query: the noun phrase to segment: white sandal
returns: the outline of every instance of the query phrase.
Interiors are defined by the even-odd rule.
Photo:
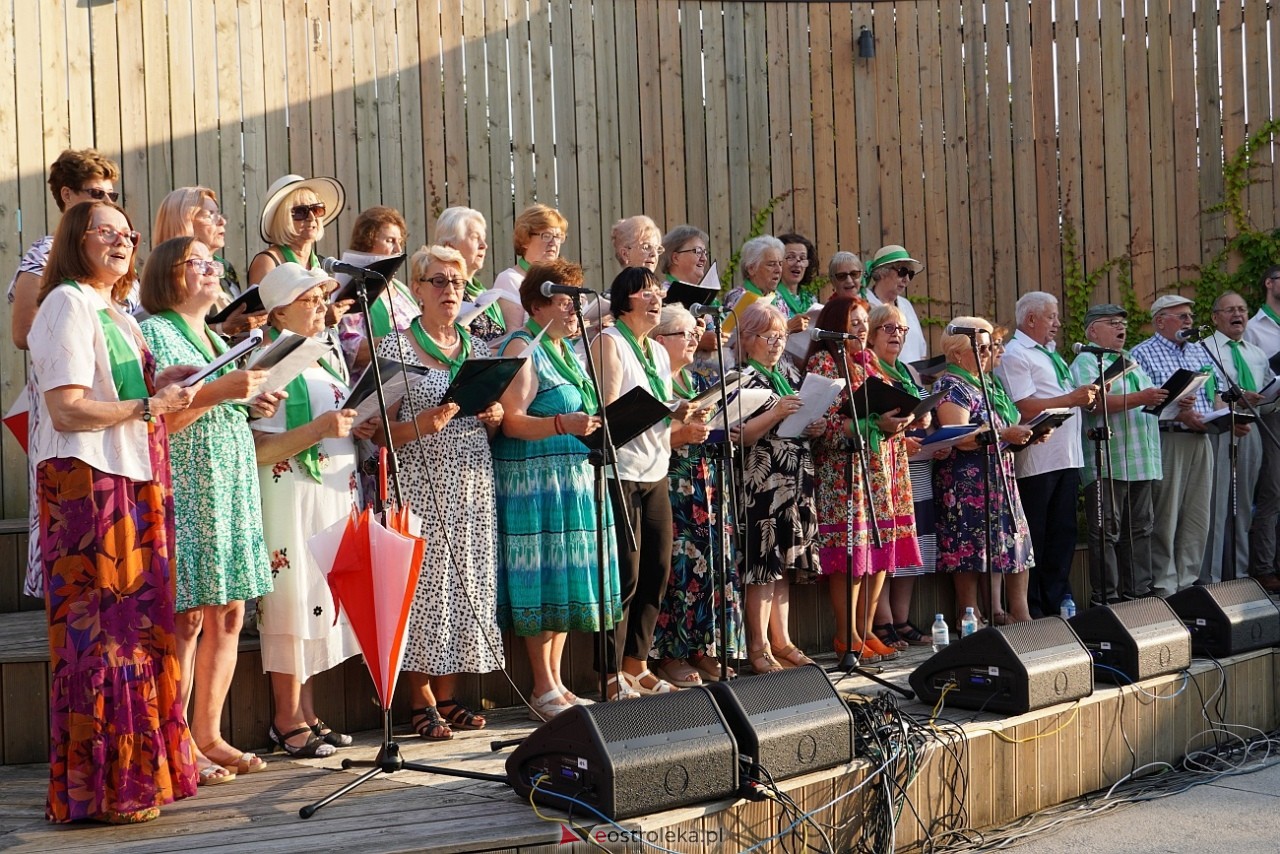
[[[553,689],[539,697],[530,699],[529,719],[538,722],[547,721],[572,708],[574,704],[567,700],[558,689]]]
[[[606,683],[607,689],[613,689],[611,695],[607,695],[605,699],[610,701],[617,700],[631,700],[640,698],[640,693],[631,686],[629,675],[624,672],[610,676]]]
[[[621,675],[625,678],[629,686],[640,695],[653,695],[674,693],[678,689],[670,683],[655,676],[647,668],[639,674],[633,675],[622,670]],[[646,687],[642,682],[647,678],[652,678],[656,680],[654,687]]]

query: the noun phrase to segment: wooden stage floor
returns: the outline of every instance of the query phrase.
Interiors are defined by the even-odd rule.
[[[581,842],[562,844],[564,813],[542,808],[543,818],[504,784],[405,771],[376,778],[303,821],[297,809],[334,790],[360,772],[339,770],[340,758],[373,758],[381,733],[364,732],[354,746],[324,760],[293,761],[281,755],[271,757],[267,771],[201,790],[198,796],[165,808],[161,819],[141,827],[49,826],[42,817],[47,765],[0,766],[0,850],[18,852],[68,851],[110,854],[219,851],[288,852],[517,852],[521,854],[574,854],[603,848]],[[966,807],[972,827],[999,825],[1109,785],[1142,763],[1173,760],[1206,741],[1201,733],[1210,726],[1199,693],[1208,698],[1225,685],[1218,708],[1223,721],[1270,731],[1277,726],[1277,676],[1280,654],[1269,649],[1224,660],[1222,667],[1196,659],[1189,678],[1177,674],[1123,689],[1099,685],[1091,697],[1014,718],[944,709],[942,716],[965,727],[967,744],[958,757],[968,781]],[[721,852],[744,850],[777,832],[780,817],[772,804],[724,800],[622,822],[672,851]],[[522,708],[493,711],[486,731],[459,734],[449,743],[426,743],[399,731],[397,739],[407,760],[502,775],[507,751],[491,752],[491,740],[518,738],[535,729]],[[899,851],[919,846],[920,828],[950,809],[942,781],[957,755],[937,748],[907,792],[912,804],[900,824]],[[872,768],[859,758],[852,764],[780,783],[806,809],[820,808],[866,779]],[[899,685],[930,650],[924,646],[886,666],[884,675]],[[841,681],[839,691],[873,697],[883,689],[857,677]],[[824,817],[833,825],[857,816],[857,798],[849,798]],[[608,841],[603,851],[662,850]],[[931,709],[904,701],[903,710],[927,720]],[[756,850],[781,850],[767,844]]]

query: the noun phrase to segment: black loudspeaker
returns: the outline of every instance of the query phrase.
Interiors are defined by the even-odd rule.
[[[1192,647],[1195,654],[1220,658],[1252,650],[1280,645],[1280,612],[1259,583],[1250,577],[1202,586],[1194,586],[1169,596],[1167,602],[1190,630]]]
[[[618,820],[734,795],[739,789],[738,748],[723,716],[706,689],[689,689],[670,694],[575,707],[557,715],[529,735],[509,756],[505,765],[510,786],[524,798],[533,790],[535,800],[558,809],[590,815],[565,797],[590,805],[611,819]]]
[[[1102,666],[1095,671],[1095,678],[1118,684],[1127,684],[1183,670],[1189,667],[1192,653],[1191,636],[1176,613],[1164,600],[1157,597],[1148,597],[1137,600],[1121,602],[1108,606],[1096,606],[1080,612],[1069,623],[1091,654],[1095,663]]]
[[[779,780],[851,762],[854,754],[852,714],[824,671],[815,664],[709,684],[708,688],[728,723],[745,763],[750,756],[749,773],[753,778]]]
[[[967,637],[957,640],[925,661],[910,675],[910,684],[924,703],[935,704],[946,690],[945,705],[974,710],[1019,714],[1088,696],[1093,692],[1093,669],[1091,656],[1067,622],[1059,617],[1046,617],[1031,622],[982,629]]]

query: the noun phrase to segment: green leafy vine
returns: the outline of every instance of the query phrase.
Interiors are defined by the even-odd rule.
[[[734,276],[740,261],[741,245],[747,241],[764,233],[776,208],[796,191],[792,188],[770,198],[765,206],[755,211],[752,218],[750,230],[747,236],[737,244],[720,276],[721,285],[724,290],[731,289],[734,285]]]

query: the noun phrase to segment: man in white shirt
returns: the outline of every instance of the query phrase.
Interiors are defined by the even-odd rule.
[[[1265,431],[1257,431],[1261,434],[1262,462],[1254,498],[1254,510],[1250,532],[1249,574],[1261,583],[1269,594],[1280,593],[1280,562],[1277,558],[1277,526],[1280,522],[1280,450],[1266,436]],[[1264,274],[1262,284],[1266,299],[1248,324],[1243,339],[1257,346],[1269,360],[1280,353],[1280,265],[1270,267]],[[1263,422],[1274,436],[1280,436],[1280,412],[1263,413]]]
[[[897,245],[887,245],[878,250],[866,270],[868,282],[863,294],[872,308],[882,304],[894,305],[902,312],[908,329],[899,357],[904,364],[924,360],[928,354],[928,347],[920,321],[906,293],[911,280],[923,270],[923,264],[911,257],[904,247]]]
[[[1057,614],[1062,600],[1071,594],[1069,576],[1077,538],[1076,508],[1083,457],[1079,421],[1069,420],[1061,429],[1052,431],[1046,439],[1017,453],[1016,459],[1018,486],[1031,537],[1036,561],[1029,582],[1028,603],[1033,617]],[[1090,383],[1077,387],[1066,364],[1055,348],[1055,338],[1060,326],[1057,298],[1043,291],[1024,294],[1016,304],[1017,331],[1007,345],[997,373],[1018,408],[1023,423],[1031,420],[1047,409],[1091,407],[1098,388]]]

